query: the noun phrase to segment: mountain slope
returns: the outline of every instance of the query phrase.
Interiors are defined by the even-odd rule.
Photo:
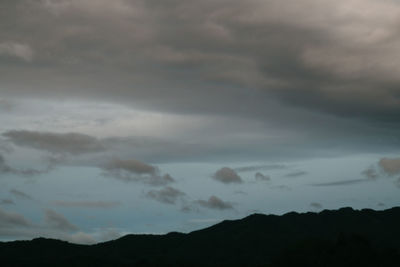
[[[357,211],[347,207],[336,211],[323,211],[319,213],[308,213],[300,214],[292,212],[281,216],[255,214],[239,220],[222,222],[208,228],[186,234],[178,233],[170,233],[166,235],[128,235],[116,240],[90,246],[76,245],[56,240],[40,239],[0,243],[0,256],[7,266],[46,266],[161,266],[300,266],[400,266],[400,208],[394,208],[383,211],[363,210]]]

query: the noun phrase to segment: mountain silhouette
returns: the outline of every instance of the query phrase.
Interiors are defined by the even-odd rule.
[[[227,220],[207,228],[186,234],[174,232],[163,235],[128,235],[112,241],[91,245],[78,245],[58,240],[39,238],[27,241],[0,242],[1,266],[333,266],[400,266],[400,206],[382,211],[375,211],[370,209],[356,210],[345,208],[333,211],[325,210],[319,213],[299,213],[293,212],[280,216],[272,215],[254,214],[239,220]]]

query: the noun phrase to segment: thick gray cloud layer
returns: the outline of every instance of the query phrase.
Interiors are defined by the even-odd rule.
[[[54,128],[48,128],[47,132],[37,132],[41,127],[25,127],[31,131],[13,131],[8,139],[16,145],[49,151],[54,154],[96,155],[111,146],[125,152],[120,158],[134,158],[151,162],[182,160],[238,159],[295,158],[334,153],[384,151],[392,151],[400,148],[399,103],[399,83],[395,59],[399,53],[396,19],[400,4],[393,0],[383,1],[375,0],[333,1],[305,0],[301,5],[277,0],[261,1],[220,0],[216,1],[175,0],[166,2],[135,0],[96,1],[58,0],[4,0],[0,4],[0,90],[2,99],[0,109],[11,109],[13,100],[40,98],[55,105],[78,100],[82,102],[116,103],[142,111],[158,111],[175,115],[204,116],[208,121],[219,117],[218,124],[197,125],[192,132],[177,136],[175,142],[170,139],[129,139],[129,134],[125,134],[126,140],[97,139],[96,135],[53,133]],[[62,121],[68,121],[70,117],[61,115]],[[154,129],[162,134],[165,129]],[[20,126],[11,129],[25,129]]]
[[[400,11],[400,3],[394,0],[382,1],[376,0],[332,1],[306,0],[300,3],[252,0],[244,2],[239,0],[204,1],[182,0],[165,1],[119,0],[112,1],[44,0],[37,1],[21,0],[0,2],[0,23],[1,41],[0,46],[1,91],[11,96],[85,97],[89,99],[98,98],[132,103],[148,108],[178,111],[231,113],[266,116],[272,108],[269,99],[273,98],[283,103],[335,114],[398,122],[399,114],[399,76],[396,58],[400,47],[396,20]]]
[[[241,177],[237,174],[235,170],[232,169],[227,167],[223,167],[217,171],[216,172],[212,177],[214,179],[218,181],[226,184],[235,183],[241,183],[243,182]]]

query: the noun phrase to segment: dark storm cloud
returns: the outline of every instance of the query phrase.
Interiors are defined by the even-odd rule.
[[[378,163],[380,167],[386,174],[391,175],[395,175],[400,174],[400,158],[384,158],[380,159],[379,163]]]
[[[271,179],[272,178],[268,175],[265,175],[259,172],[258,171],[255,175],[255,179],[259,181],[270,181]]]
[[[33,199],[32,196],[29,195],[24,192],[21,191],[16,189],[13,189],[9,191],[11,194],[18,198],[27,200],[31,200]]]
[[[16,1],[1,1],[0,12],[0,58],[1,88],[7,95],[56,97],[60,96],[102,99],[132,103],[142,107],[179,112],[199,112],[249,115],[264,118],[276,109],[269,104],[271,97],[284,104],[340,115],[366,118],[373,121],[397,122],[400,116],[398,66],[392,59],[399,51],[396,20],[400,5],[397,1],[368,0],[364,1],[331,1],[305,0],[300,3],[250,0],[245,3],[239,0],[205,1],[127,1],[49,0],[37,1],[20,0]]]
[[[78,227],[69,222],[67,218],[66,218],[61,214],[49,209],[50,210],[46,210],[45,215],[45,220],[48,225],[60,231],[74,231],[78,230]]]
[[[244,2],[239,0],[203,1],[188,0],[184,1],[98,0],[17,0],[19,1],[0,1],[0,90],[3,99],[23,99],[40,98],[46,101],[81,101],[118,102],[137,109],[205,116],[209,118],[238,119],[229,124],[239,125],[248,120],[256,122],[245,133],[239,132],[230,139],[212,138],[214,126],[209,126],[185,139],[174,143],[169,140],[143,140],[130,141],[100,140],[90,137],[77,142],[59,134],[51,145],[46,141],[8,139],[15,144],[47,151],[84,156],[90,153],[101,152],[110,145],[124,151],[124,155],[112,153],[123,158],[136,158],[148,162],[195,160],[267,158],[282,159],[319,156],[323,153],[341,155],[357,152],[396,150],[400,147],[399,65],[395,59],[399,52],[399,38],[396,23],[400,3],[377,0],[354,1],[349,5],[346,0],[332,1],[305,0],[299,3],[251,0]],[[61,145],[64,141],[69,143],[69,149]]]
[[[216,172],[212,177],[214,179],[218,181],[226,184],[235,183],[241,183],[243,182],[241,177],[237,174],[235,170],[232,169],[227,167],[223,167],[217,171]]]
[[[174,178],[168,174],[161,174],[158,168],[135,159],[120,159],[116,158],[100,166],[103,170],[105,176],[113,177],[117,179],[129,182],[141,182],[149,185],[156,186],[163,186],[167,184],[175,182]]]
[[[162,203],[169,204],[175,204],[178,199],[186,195],[185,193],[177,189],[168,186],[160,190],[152,190],[147,193],[147,197],[151,198]]]
[[[43,132],[20,130],[12,130],[2,134],[7,140],[19,146],[37,149],[47,151],[51,153],[62,154],[68,154],[77,155],[87,153],[93,153],[103,151],[105,148],[97,138],[88,135],[76,133],[59,133]]]
[[[293,172],[285,175],[285,177],[292,177],[290,178],[296,177],[303,176],[307,174],[307,172],[303,171],[295,171],[297,172]]]
[[[121,203],[120,202],[112,201],[57,201],[56,200],[55,205],[63,207],[68,207],[87,208],[98,208],[105,209],[114,208],[121,205]]]
[[[211,209],[224,210],[233,209],[233,204],[229,202],[224,201],[219,198],[215,196],[211,196],[208,200],[198,200],[197,203],[198,204],[203,207]]]
[[[345,180],[332,182],[320,183],[311,184],[311,186],[341,186],[352,185],[367,182],[371,180],[367,179],[352,179],[350,180]]]

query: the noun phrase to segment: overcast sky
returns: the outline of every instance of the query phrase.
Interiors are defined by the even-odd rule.
[[[205,227],[225,219],[241,218],[255,212],[281,214],[292,211],[318,211],[343,207],[383,209],[400,205],[400,2],[396,0],[247,0],[1,0],[0,5],[0,240],[30,239],[41,236],[57,238],[79,243],[92,243],[113,239],[128,233],[165,233],[171,231],[187,232]]]

